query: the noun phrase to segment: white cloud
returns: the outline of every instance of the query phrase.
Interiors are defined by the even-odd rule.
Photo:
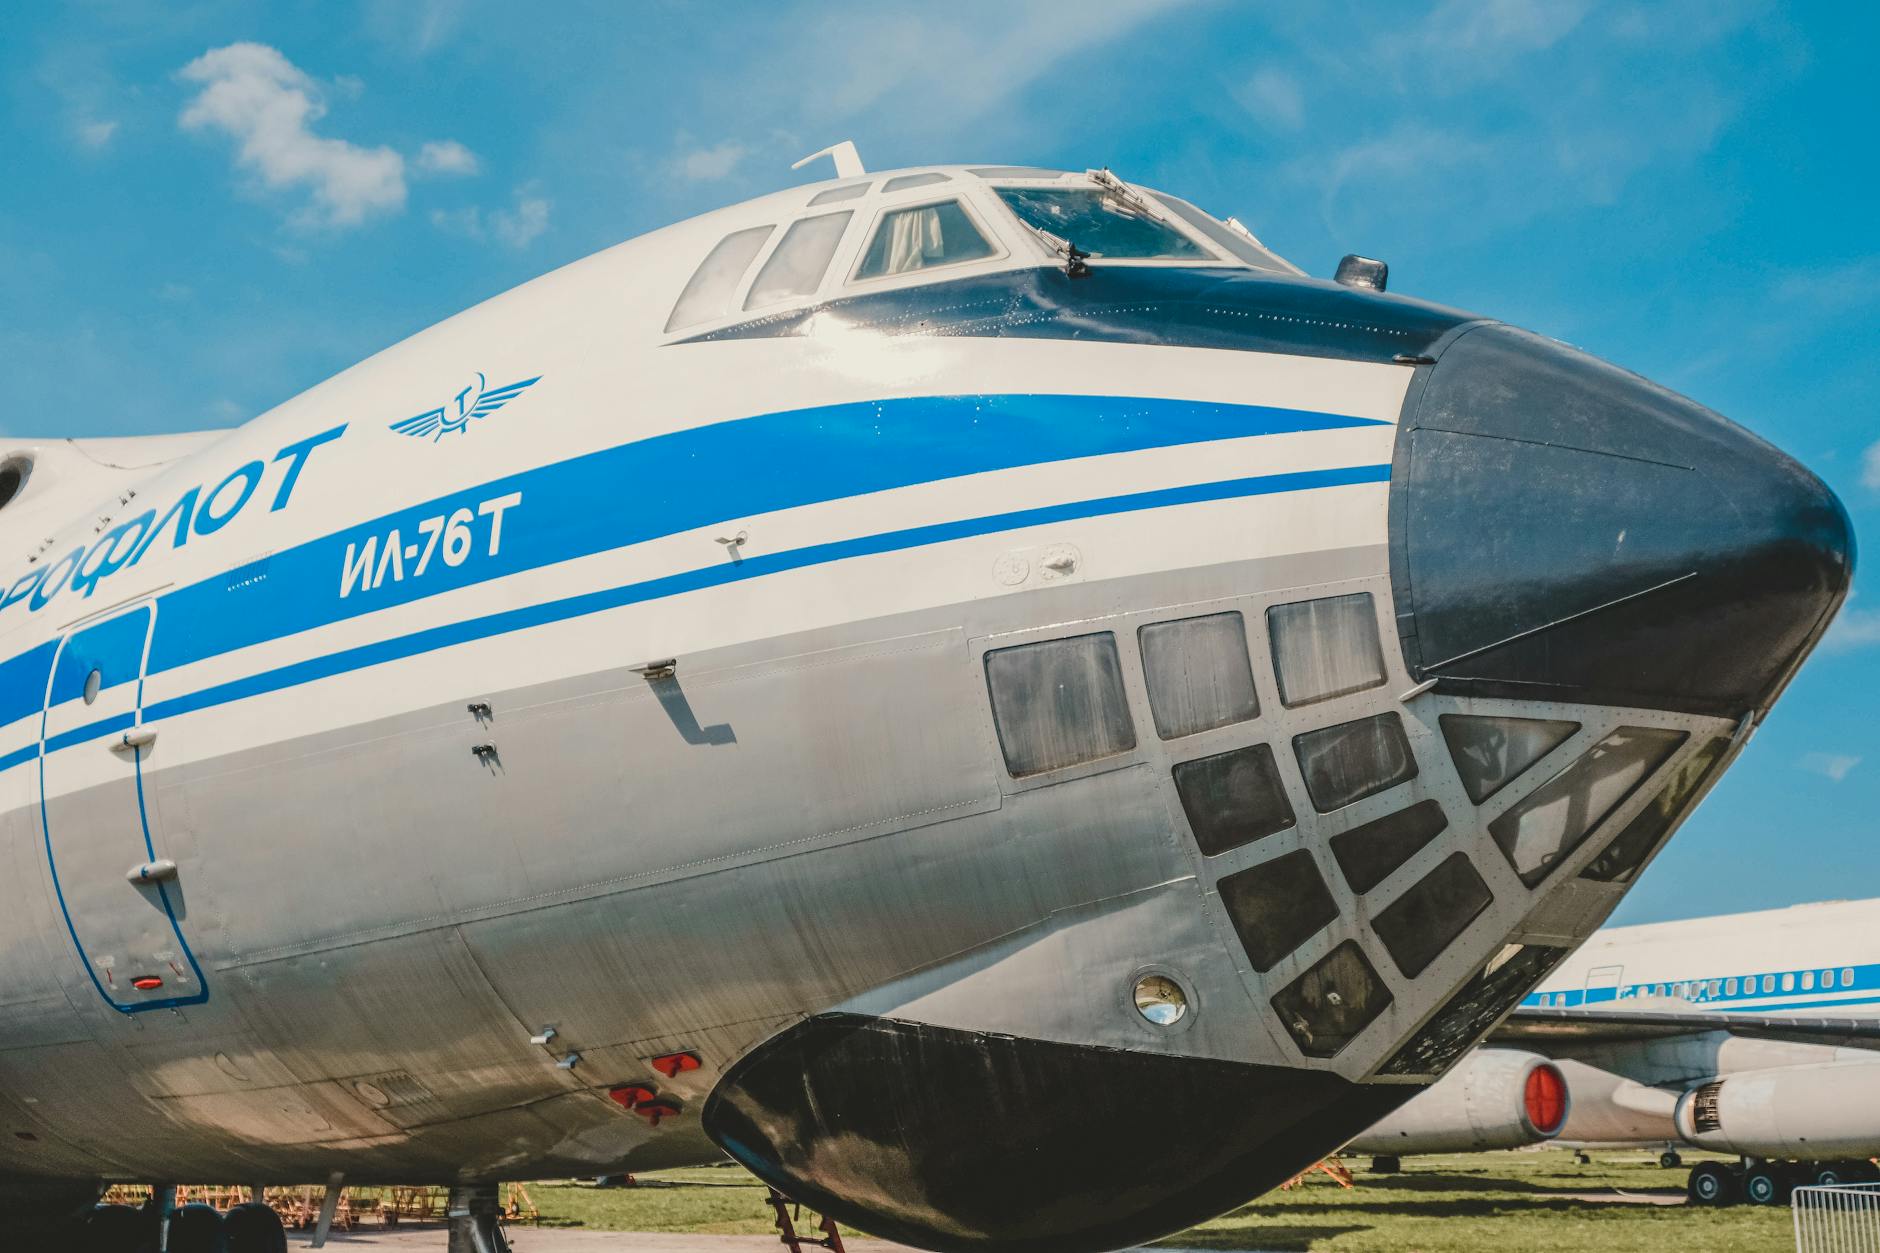
[[[305,188],[312,198],[301,217],[310,223],[338,227],[358,224],[371,214],[401,210],[406,200],[405,159],[390,147],[367,148],[314,133],[313,127],[327,112],[316,82],[275,48],[255,43],[239,43],[211,50],[184,67],[179,76],[201,88],[179,117],[184,129],[220,131],[237,142],[237,162],[272,189]]]
[[[1422,30],[1424,45],[1442,54],[1471,58],[1541,50],[1552,46],[1578,25],[1589,6],[1580,0],[1448,0],[1431,13]]]
[[[696,181],[718,180],[727,177],[749,152],[743,144],[730,140],[726,140],[712,147],[690,151],[680,156],[676,162],[678,173],[685,179]]]
[[[843,136],[820,129],[856,120],[876,131],[885,123],[918,131],[950,130],[1004,110],[1010,101],[1063,63],[1155,19],[1172,6],[1172,0],[1084,0],[1071,12],[1055,4],[1009,3],[976,7],[968,19],[947,8],[867,3],[809,6],[787,24],[793,37],[765,55],[761,87],[778,114],[817,126],[811,149]],[[739,96],[748,97],[753,87],[749,67],[737,66],[725,74],[738,77]],[[790,66],[789,74],[775,74],[776,66]]]
[[[1276,129],[1296,130],[1304,123],[1304,108],[1303,95],[1297,78],[1283,71],[1269,67],[1257,70],[1235,95],[1241,104],[1259,120]]]
[[[551,201],[538,195],[525,194],[519,190],[514,210],[493,212],[490,216],[492,233],[502,242],[514,248],[523,248],[547,230]]]
[[[478,173],[481,167],[477,155],[460,142],[454,140],[429,141],[421,147],[415,162],[418,169],[426,173],[456,175],[470,175]]]
[[[476,206],[467,206],[453,211],[434,210],[430,221],[440,230],[480,241],[492,240],[517,249],[524,248],[545,232],[549,225],[551,202],[528,186],[517,188],[515,202],[512,208],[486,211]]]
[[[1798,764],[1801,769],[1821,775],[1837,783],[1843,781],[1862,760],[1861,756],[1818,752],[1805,755]]]
[[[118,129],[119,123],[114,120],[95,120],[78,124],[77,131],[79,140],[85,147],[96,150],[106,147],[111,141]]]
[[[1872,490],[1880,491],[1880,440],[1866,448],[1862,458],[1862,485]]]

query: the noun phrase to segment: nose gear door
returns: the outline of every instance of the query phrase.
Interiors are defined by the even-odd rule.
[[[60,641],[51,668],[43,713],[39,765],[42,829],[57,900],[78,955],[101,998],[124,1014],[203,1002],[209,995],[201,970],[183,935],[183,899],[173,863],[164,859],[145,775],[156,734],[143,724],[143,685],[157,613],[155,604],[145,603],[75,629]]]

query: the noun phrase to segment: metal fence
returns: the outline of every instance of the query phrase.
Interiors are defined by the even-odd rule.
[[[1793,1190],[1791,1204],[1797,1253],[1880,1253],[1880,1184],[1843,1184],[1839,1185],[1798,1187]]]

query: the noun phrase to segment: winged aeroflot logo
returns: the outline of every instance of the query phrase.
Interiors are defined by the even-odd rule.
[[[539,380],[538,376],[493,389],[487,387],[486,376],[479,372],[474,383],[461,390],[451,403],[390,424],[388,430],[414,437],[430,436],[436,443],[444,434],[466,431],[471,419],[481,419],[495,412]]]

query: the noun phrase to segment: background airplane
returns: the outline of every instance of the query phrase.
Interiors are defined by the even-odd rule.
[[[1880,1179],[1871,1158],[1880,1154],[1880,899],[1866,899],[1601,930],[1523,1001],[1484,1045],[1435,1085],[1353,1141],[1350,1148],[1389,1159],[1406,1154],[1511,1147],[1554,1139],[1567,1144],[1685,1144],[1743,1155],[1739,1166],[1700,1162],[1689,1173],[1689,1194],[1699,1204],[1780,1203],[1794,1184]]]

